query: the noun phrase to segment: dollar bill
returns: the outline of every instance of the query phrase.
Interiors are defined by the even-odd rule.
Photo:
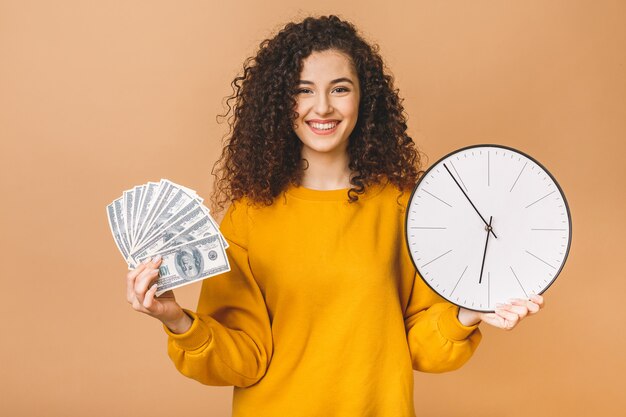
[[[126,253],[130,253],[130,243],[128,239],[127,231],[124,213],[123,198],[124,197],[120,197],[113,202],[114,216],[115,214],[117,224],[120,232],[123,244],[124,244]]]
[[[161,255],[162,259],[157,280],[157,297],[166,291],[223,273],[230,271],[230,265],[221,241],[217,235],[213,235],[177,246],[157,253],[151,256]],[[149,257],[140,259],[141,263]]]
[[[196,221],[208,211],[199,200],[193,199],[166,220],[153,232],[153,236],[168,232],[171,227],[176,227],[178,229],[177,233]],[[142,241],[146,242],[152,238],[147,238]]]
[[[138,241],[143,240],[143,237],[146,230],[150,225],[156,213],[161,207],[162,202],[164,201],[171,192],[173,185],[170,181],[162,179],[159,183],[157,191],[150,206],[150,208],[138,232]]]
[[[219,230],[219,226],[211,216],[209,214],[208,218],[211,223],[216,230]],[[227,249],[229,246],[229,245],[227,241],[220,232],[219,235],[219,236],[222,241],[223,246]]]
[[[188,204],[196,199],[194,196],[189,194],[183,189],[178,189],[173,192],[166,198],[166,202],[159,213],[155,215],[152,223],[144,234],[144,240],[149,239],[162,228],[165,223],[184,207]]]
[[[131,248],[133,244],[132,233],[133,216],[134,198],[134,190],[130,189],[123,192],[123,198],[124,212],[126,232],[128,241]]]
[[[136,240],[139,240],[140,231],[142,227],[146,222],[147,216],[154,203],[156,199],[156,194],[159,188],[159,183],[155,182],[147,182],[145,190],[142,196],[142,201],[141,201],[137,220],[137,224],[135,226],[135,232]]]
[[[171,224],[159,233],[156,233],[152,238],[148,239],[137,249],[132,252],[131,256],[136,262],[136,259],[144,257],[149,253],[154,253],[161,248],[175,236],[206,216],[206,212],[202,208],[198,202],[194,200],[185,208],[184,212],[185,214],[179,217],[177,221]],[[189,210],[190,206],[194,209]]]
[[[133,202],[133,221],[131,229],[131,239],[134,244],[136,237],[136,228],[138,217],[139,212],[139,208],[143,193],[146,187],[145,185],[134,186],[133,193],[134,193]]]
[[[205,216],[189,227],[169,239],[162,247],[158,249],[159,251],[176,246],[208,236],[218,235],[219,230],[213,226],[209,216]]]
[[[219,226],[211,216],[209,209],[202,204],[203,200],[193,190],[162,178],[159,182],[149,182],[124,191],[121,197],[116,199],[106,207],[108,222],[115,244],[127,263],[129,269],[135,269],[141,260],[173,249],[187,247],[190,253],[195,253],[190,248],[198,242],[204,242],[197,249],[195,260],[204,258],[196,256],[209,245],[219,256],[213,260],[214,255],[201,262],[205,271],[202,278],[194,278],[195,281],[220,273],[216,272],[225,268],[215,260],[224,260],[229,271],[228,261],[225,251],[229,244],[219,231]],[[168,277],[170,281],[183,282],[176,278]],[[210,243],[204,239],[212,237]],[[183,279],[179,272],[179,278]]]
[[[114,203],[112,203],[107,206],[107,215],[110,227],[117,247],[120,252],[126,260],[129,256],[127,250],[122,240],[122,234],[120,231],[114,209]]]

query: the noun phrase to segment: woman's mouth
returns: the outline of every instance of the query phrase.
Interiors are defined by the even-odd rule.
[[[306,122],[309,127],[315,134],[320,135],[329,135],[335,132],[337,127],[340,121],[334,121],[322,122],[318,122],[308,121]]]

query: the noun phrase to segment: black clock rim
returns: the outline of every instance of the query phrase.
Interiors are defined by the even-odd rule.
[[[415,193],[424,178],[426,178],[429,172],[442,161],[454,154],[471,149],[490,147],[500,148],[519,153],[534,162],[546,172],[555,184],[565,204],[568,216],[569,230],[569,235],[567,247],[564,259],[559,269],[553,278],[543,290],[538,295],[544,294],[553,284],[561,273],[568,259],[570,251],[572,239],[572,219],[569,205],[562,188],[556,179],[548,169],[536,159],[521,150],[508,146],[496,144],[475,144],[453,150],[439,159],[428,168],[420,178],[414,187],[409,198],[406,209],[404,226],[405,242],[411,261],[414,266],[417,273],[422,280],[428,287],[445,300],[459,307],[478,312],[492,313],[496,310],[485,310],[472,308],[456,303],[440,293],[432,287],[424,277],[415,263],[408,239],[408,219],[410,211],[410,207]]]

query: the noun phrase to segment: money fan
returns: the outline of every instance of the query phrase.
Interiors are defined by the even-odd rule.
[[[413,262],[421,278],[437,293],[447,300],[459,306],[476,311],[493,312],[496,304],[506,302],[512,298],[527,298],[532,294],[542,294],[556,280],[566,261],[571,243],[571,220],[569,208],[563,191],[555,179],[545,167],[528,155],[513,148],[497,145],[476,145],[457,150],[443,157],[425,172],[412,192],[406,212],[406,241]]]
[[[229,244],[219,231],[219,227],[211,216],[208,208],[203,205],[203,199],[193,190],[162,178],[160,182],[149,182],[124,191],[122,195],[106,207],[109,225],[116,245],[131,270],[136,268],[140,262],[158,255],[162,257],[157,284],[156,296],[160,295],[166,291],[229,271],[230,265],[225,251]]]

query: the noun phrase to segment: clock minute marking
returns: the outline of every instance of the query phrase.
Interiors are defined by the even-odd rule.
[[[458,177],[466,191],[469,191],[462,178],[458,172],[458,171],[454,165],[452,161],[450,161],[450,163],[451,165]]]
[[[528,163],[526,162],[520,171],[520,172],[512,186],[510,190],[511,193],[513,189],[517,183],[522,174]]]
[[[530,204],[525,207],[526,209],[542,200],[549,196],[555,192],[557,191],[555,190],[553,190],[553,191],[547,194]]]
[[[436,199],[448,206],[452,208],[452,205],[451,205],[442,199],[433,194],[424,188],[423,191],[431,196]]]
[[[440,255],[423,265],[422,264],[422,268],[426,267],[426,266],[435,261],[446,255],[451,252],[452,252],[452,249],[451,249],[446,252]]]
[[[524,251],[538,260],[549,266],[554,269],[556,269],[556,267],[555,267],[549,263],[542,259],[536,255],[532,253],[527,250]]]
[[[488,151],[487,154],[487,169],[488,183],[488,187],[490,187],[490,151]]]
[[[527,299],[528,298],[529,298],[527,293],[526,291],[519,280],[519,279],[517,276],[517,275],[513,269],[511,265],[510,268],[510,269],[514,276],[517,282],[524,293]]]
[[[461,274],[454,287],[450,293],[450,298],[456,289],[460,281],[464,275],[466,271],[467,270],[469,265],[467,265]]]

